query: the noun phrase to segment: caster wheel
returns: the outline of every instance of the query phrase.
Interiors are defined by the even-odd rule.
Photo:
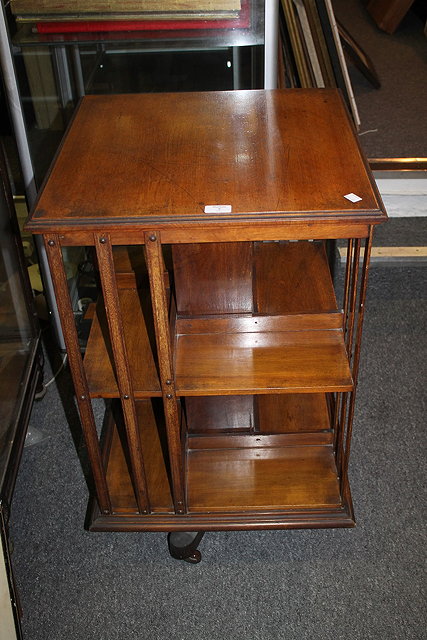
[[[168,541],[169,551],[172,557],[176,559],[183,560],[192,564],[198,564],[201,560],[201,554],[197,547],[205,532],[173,532],[168,535]]]
[[[197,548],[191,555],[185,558],[184,559],[185,562],[192,564],[199,564],[202,558],[200,551]]]

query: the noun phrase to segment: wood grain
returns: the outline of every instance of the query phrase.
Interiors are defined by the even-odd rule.
[[[136,404],[139,432],[142,446],[149,504],[153,513],[162,512],[173,512],[173,506],[167,470],[168,464],[164,449],[165,432],[162,423],[157,423],[150,400],[140,400]],[[113,511],[118,512],[137,512],[137,507],[129,467],[127,463],[128,449],[121,439],[115,425],[107,465],[107,480],[110,492]]]
[[[43,234],[50,258],[82,420],[100,501],[93,528],[121,530],[166,530],[344,526],[354,525],[347,471],[354,406],[354,383],[358,370],[368,261],[363,264],[359,299],[351,272],[346,275],[345,316],[348,344],[355,342],[352,373],[343,333],[343,315],[338,311],[323,240],[348,237],[357,266],[360,238],[368,238],[368,258],[373,226],[387,217],[340,96],[336,90],[285,90],[144,95],[88,96],[82,100],[27,225],[27,230]],[[96,245],[106,306],[97,309],[83,366],[61,260],[60,245]],[[120,391],[126,430],[116,416],[115,432],[102,460],[89,396],[118,398]],[[330,414],[339,415],[339,393],[351,392],[345,425],[336,437]],[[150,513],[141,513],[141,476],[143,468]],[[230,212],[206,212],[205,205],[230,205]],[[151,295],[136,292],[148,275]],[[352,191],[362,199],[354,204],[343,197]],[[167,243],[173,244],[171,260],[166,251]],[[154,415],[152,407],[158,403],[162,410]],[[107,479],[103,469],[108,453]],[[336,411],[330,400],[336,394]]]
[[[258,312],[267,313],[307,313],[326,312],[336,310],[337,306],[330,272],[323,242],[273,242],[273,243],[255,243],[255,290],[256,308]]]
[[[307,331],[229,334],[207,334],[178,336],[176,352],[176,387],[178,395],[198,395],[243,394],[285,392],[347,391],[352,389],[352,381],[341,331]]]
[[[144,257],[143,247],[140,245],[138,246],[115,246],[113,250],[115,273],[118,288],[138,288],[148,284],[148,275]]]
[[[188,450],[199,449],[197,450],[228,449],[233,450],[246,448],[259,449],[268,449],[280,447],[324,445],[331,445],[333,441],[332,431],[323,431],[299,433],[282,433],[268,434],[264,433],[248,434],[243,434],[238,432],[233,433],[221,434],[207,433],[195,435],[189,435],[187,443]]]
[[[258,428],[261,433],[299,433],[330,430],[331,427],[326,394],[307,393],[303,394],[258,395],[256,399]]]
[[[342,216],[336,218],[318,219],[316,224],[300,216],[279,219],[277,215],[263,214],[262,218],[256,215],[237,221],[223,220],[224,224],[219,224],[218,217],[201,222],[183,221],[178,225],[170,223],[166,218],[155,226],[162,232],[162,242],[179,244],[242,241],[274,241],[310,239],[341,238],[357,237],[364,238],[369,235],[369,223],[376,224],[376,217],[366,214],[361,222],[360,217]],[[61,226],[61,241],[64,246],[89,246],[92,242],[94,224],[71,229]],[[139,235],[145,226],[141,220],[132,222],[125,220],[122,225],[112,226],[111,237],[115,244],[122,245],[139,239]],[[38,234],[46,231],[52,222],[40,223]],[[32,223],[28,223],[29,230]]]
[[[262,224],[265,213],[283,221],[298,215],[306,220],[332,222],[336,216],[363,224],[366,218],[379,222],[385,219],[380,197],[361,152],[339,92],[331,89],[296,90],[84,96],[34,210],[28,231],[79,229],[82,222],[105,230],[133,222],[142,230],[160,223],[174,224],[191,220],[196,224],[208,220],[227,225],[243,216],[252,215],[251,226]],[[205,205],[232,205],[232,214],[205,214]],[[354,204],[343,197],[351,191],[362,199]]]
[[[281,315],[248,314],[244,315],[230,314],[226,315],[176,319],[176,335],[217,334],[236,334],[257,333],[262,334],[286,331],[331,330],[343,328],[343,317],[341,313],[335,312],[331,313],[313,313]]]
[[[186,397],[185,402],[188,430],[189,434],[208,434],[253,432],[265,434],[284,433],[294,433],[298,434],[322,431],[330,431],[331,427],[326,395],[313,393],[301,394],[290,394],[279,394],[231,396],[220,396]]]
[[[175,392],[175,379],[172,358],[168,312],[167,296],[164,276],[165,266],[159,232],[152,231],[145,234],[146,256],[150,282],[150,286],[156,337],[163,402],[169,453],[169,459],[172,481],[172,489],[175,511],[183,514],[186,510],[186,498],[184,490],[183,438],[181,432],[181,418]]]
[[[100,233],[95,239],[96,254],[100,272],[100,277],[111,344],[115,371],[122,406],[126,436],[129,447],[129,458],[132,474],[133,484],[139,512],[146,514],[150,510],[148,499],[144,464],[135,405],[135,397],[124,332],[121,306],[115,276],[113,253],[109,235]]]
[[[59,237],[54,235],[48,235],[43,238],[55,293],[63,333],[80,416],[83,427],[83,432],[94,481],[97,499],[101,513],[106,514],[111,512],[111,504],[97,431],[96,424],[90,399],[89,387],[79,344],[73,311],[68,289],[68,283],[65,271]]]
[[[234,243],[220,243],[177,245],[173,245],[173,257],[177,307],[178,315],[222,314],[231,313],[241,313],[253,311],[252,290],[253,277],[252,272],[252,243],[238,242]]]
[[[118,294],[122,312],[124,336],[129,360],[129,365],[134,387],[135,397],[139,398],[143,397],[161,395],[161,389],[143,314],[139,294],[135,289],[119,289]],[[84,364],[91,397],[100,397],[111,398],[119,395],[106,321],[102,300],[100,299],[95,317],[93,321],[85,355]]]
[[[190,512],[207,511],[249,511],[253,509],[270,509],[339,507],[341,500],[332,447],[319,447],[311,446],[264,449],[210,450],[191,450],[188,455],[188,503]]]
[[[254,409],[254,402],[253,397],[249,395],[243,396],[229,396],[189,397],[185,398],[185,403],[187,422],[187,431],[191,433],[249,432],[253,431],[255,426]]]

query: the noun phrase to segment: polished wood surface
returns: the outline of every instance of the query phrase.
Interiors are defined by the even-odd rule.
[[[229,223],[250,214],[252,227],[262,223],[263,214],[271,214],[279,220],[295,216],[312,221],[333,221],[334,217],[350,222],[380,222],[385,219],[381,200],[373,180],[369,175],[339,92],[335,90],[252,91],[92,96],[84,97],[35,208],[28,229],[38,233],[48,229],[59,231],[95,226],[104,229],[135,222],[143,229],[191,220]],[[230,205],[231,213],[205,213],[205,205]],[[354,204],[343,196],[355,193],[361,200]]]
[[[257,306],[275,312],[289,309],[292,315],[227,315],[178,319],[176,326],[179,346],[183,336],[204,334],[245,334],[245,346],[249,346],[250,334],[315,329],[314,338],[321,336],[316,332],[321,329],[341,329],[342,319],[340,313],[296,314],[291,312],[295,309],[322,309],[337,308],[323,244],[305,242],[299,243],[260,243],[256,251],[255,269],[252,268],[252,249],[249,243],[238,243],[242,248],[236,253],[234,244],[227,246],[227,255],[240,265],[245,264],[242,274],[256,273],[256,292]],[[216,289],[210,286],[210,281],[196,280],[197,273],[206,273],[196,261],[199,269],[193,270],[191,260],[184,260],[186,246],[180,248],[180,276],[184,277],[184,282],[175,280],[178,300],[182,300],[179,285],[185,284],[185,311],[194,310],[204,313],[216,311],[241,311],[245,306],[249,309],[253,307],[252,294],[253,283],[244,274],[246,296],[236,296],[236,288],[242,290],[237,277],[230,277],[230,266],[219,261],[215,266],[214,275],[223,285]],[[119,295],[128,357],[136,397],[141,397],[160,394],[160,387],[142,307],[148,292],[131,289],[119,289]],[[85,359],[87,377],[92,397],[118,397],[118,390],[114,370],[114,361],[109,343],[109,336],[101,300],[88,343]],[[265,293],[271,290],[269,276],[270,272],[273,276],[285,273],[277,288],[277,298],[271,293],[269,302]],[[266,338],[255,338],[257,347],[267,346]],[[289,263],[302,268],[305,264],[304,276],[290,267]],[[194,256],[194,245],[188,245],[190,257]],[[302,247],[299,254],[296,249],[300,243]],[[213,263],[207,273],[212,274]],[[242,255],[248,258],[243,264]],[[273,358],[281,357],[279,351]],[[247,351],[250,361],[253,356]]]
[[[168,299],[164,276],[165,264],[160,241],[155,231],[145,233],[146,257],[149,275],[152,305],[156,338],[166,429],[169,451],[169,462],[172,479],[172,489],[175,511],[180,514],[186,511],[186,496],[184,488],[184,471],[182,458],[183,442],[180,405],[177,401],[175,393],[175,379],[172,358],[172,349],[170,338]]]
[[[320,220],[314,226],[312,221],[298,217],[289,216],[280,220],[280,225],[276,217],[269,214],[264,214],[250,220],[243,218],[235,223],[221,217],[222,224],[218,224],[219,219],[200,221],[183,221],[178,225],[164,222],[156,224],[163,247],[169,244],[177,244],[242,241],[282,241],[283,239],[297,241],[307,238],[321,240],[328,238],[366,238],[369,233],[369,219],[364,217],[362,222],[352,219],[339,217]],[[93,244],[91,226],[84,225],[79,229],[60,227],[61,238],[63,246],[83,246]],[[142,225],[139,221],[130,222],[126,221],[126,224],[114,226],[114,241],[119,245],[138,241]],[[43,222],[37,228],[37,233],[43,233],[44,229]],[[34,218],[28,224],[28,228],[33,224]],[[107,219],[104,224],[109,224]]]
[[[255,242],[190,244],[173,246],[173,264],[177,303],[177,313],[182,316],[189,316],[252,312],[271,314],[312,313],[333,311],[338,309],[326,254],[324,242],[283,242]]]
[[[90,399],[89,388],[81,355],[71,300],[68,291],[68,285],[66,273],[64,267],[59,237],[55,235],[46,235],[44,239],[45,247],[48,260],[66,346],[68,359],[71,370],[79,412],[83,427],[83,433],[94,480],[97,498],[101,513],[106,514],[111,513],[111,502],[102,459],[102,453],[98,437],[97,427]]]
[[[188,480],[189,492],[188,501],[190,513],[200,511],[247,511],[253,509],[319,508],[330,507],[339,508],[341,501],[332,447],[294,447],[261,449],[259,448],[215,450],[192,450],[188,456]]]
[[[253,396],[249,395],[243,396],[231,396],[185,397],[185,406],[187,426],[187,430],[189,434],[212,433],[217,434],[223,432],[227,433],[246,432],[251,432],[255,429],[254,400]]]
[[[103,233],[95,236],[95,246],[106,316],[114,361],[116,378],[122,405],[123,421],[129,448],[129,461],[132,474],[134,491],[138,506],[138,511],[143,514],[149,513],[150,509],[147,492],[147,485],[136,410],[134,388],[124,333],[120,301],[116,284],[115,269],[112,247],[109,235]]]
[[[130,370],[134,386],[134,393],[137,398],[161,395],[160,384],[147,331],[140,298],[143,294],[134,289],[119,289],[118,293],[123,321],[123,333],[126,344]],[[110,345],[108,329],[104,309],[103,300],[100,299],[92,326],[85,354],[84,364],[91,397],[101,397],[110,398],[119,396],[112,351]]]
[[[188,451],[196,449],[208,450],[229,449],[233,450],[245,448],[260,449],[270,449],[280,447],[300,446],[333,445],[333,436],[332,431],[308,431],[300,433],[292,432],[277,433],[271,434],[267,433],[245,434],[241,433],[213,434],[213,433],[194,435],[190,434],[187,443]]]
[[[266,434],[283,433],[330,432],[331,427],[328,404],[326,395],[320,393],[290,394],[271,394],[263,395],[186,397],[185,402],[187,425],[189,435],[217,435],[223,433],[259,433]]]
[[[303,242],[299,243],[258,243],[254,252],[251,243],[216,245],[184,245],[174,249],[174,264],[178,263],[178,276],[175,280],[177,302],[186,318],[178,318],[176,325],[177,338],[175,347],[176,387],[179,395],[202,395],[266,393],[275,391],[345,391],[353,388],[343,341],[341,313],[324,313],[337,307],[331,278],[323,243]],[[289,315],[238,314],[246,309],[256,309],[275,314],[285,311]],[[296,310],[313,310],[313,313],[295,313]]]
[[[219,243],[173,245],[174,278],[176,290],[177,313],[181,315],[219,314],[253,312],[253,243],[243,242]]]
[[[165,443],[165,428],[163,423],[157,419],[149,400],[141,400],[136,403],[136,408],[143,454],[149,504],[152,512],[173,512],[173,506],[169,481],[167,471]],[[114,422],[110,427],[112,431],[110,438],[107,462],[107,481],[109,485],[113,512],[135,513],[138,511],[128,463],[129,448],[123,433],[123,426],[119,421],[119,431]]]
[[[115,269],[115,274],[118,288],[139,288],[148,283],[148,275],[143,252],[142,246],[116,246],[113,250]]]
[[[328,330],[341,330],[343,326],[343,315],[339,312],[331,313],[295,314],[283,315],[247,314],[234,314],[187,318],[178,318],[176,322],[176,332],[178,337],[182,335],[217,334],[260,334],[260,338],[270,333],[279,332],[313,331]]]
[[[280,433],[284,432],[299,433],[331,430],[331,426],[328,403],[326,394],[318,393],[301,394],[261,395],[256,397],[259,429],[260,433]]]
[[[178,395],[205,395],[286,392],[348,391],[352,389],[352,379],[343,342],[342,331],[308,331],[257,333],[202,334],[178,336],[176,360],[176,387]]]
[[[293,527],[352,526],[354,522],[348,478],[348,465],[373,225],[386,220],[386,213],[337,90],[266,91],[84,97],[33,211],[27,229],[44,234],[69,353],[70,362],[97,491],[92,527],[97,530],[158,530],[177,531]],[[80,353],[60,250],[66,245],[94,245],[104,295],[99,299],[83,363]],[[326,249],[328,239],[348,238],[348,260],[344,281],[343,312],[337,302]],[[100,444],[89,397],[112,398],[114,413],[106,440]],[[364,265],[358,259],[365,243]],[[355,193],[355,202],[343,197]]]
[[[324,242],[273,242],[273,243],[255,243],[255,298],[257,311],[264,313],[311,313],[332,311],[338,309],[326,254]]]

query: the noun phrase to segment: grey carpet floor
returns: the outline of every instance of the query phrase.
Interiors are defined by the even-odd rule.
[[[426,270],[422,268],[373,267],[371,275],[360,385],[355,422],[351,469],[351,482],[358,525],[353,530],[325,530],[207,533],[201,544],[202,562],[195,566],[170,559],[164,533],[89,533],[83,528],[88,493],[74,445],[78,435],[68,371],[64,371],[34,408],[30,428],[39,427],[46,437],[38,444],[25,448],[12,510],[11,533],[14,546],[13,561],[22,602],[24,640],[194,639],[347,639],[425,639],[425,490]]]
[[[363,75],[349,62],[348,67],[361,121],[360,130],[360,142],[367,156],[371,158],[404,157],[425,157],[427,153],[427,134],[425,123],[427,96],[427,40],[423,32],[424,24],[412,11],[407,14],[392,36],[380,30],[367,12],[363,2],[359,0],[333,0],[334,11],[337,18],[372,60],[381,82],[381,89],[375,89]]]

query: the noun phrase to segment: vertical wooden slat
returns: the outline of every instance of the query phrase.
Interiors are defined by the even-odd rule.
[[[358,379],[361,347],[361,341],[364,317],[369,268],[372,245],[373,233],[373,226],[371,225],[369,229],[369,235],[366,241],[365,248],[359,297],[357,330],[356,331],[354,356],[352,373],[353,379],[354,389],[350,397],[345,449],[342,475],[344,484],[347,483],[348,464],[349,460],[354,414],[356,391]]]
[[[99,508],[103,514],[111,513],[111,503],[93,412],[77,334],[71,302],[68,291],[68,285],[63,262],[59,236],[49,234],[44,237],[45,244],[62,327],[63,334],[76,394],[83,432],[93,475]]]
[[[180,421],[176,396],[168,317],[168,311],[164,277],[164,266],[159,232],[145,232],[146,254],[154,318],[159,365],[166,423],[170,464],[172,477],[174,506],[177,513],[182,513],[186,510],[184,488],[183,454],[180,429]]]
[[[350,290],[353,259],[354,240],[350,237],[347,244],[347,254],[346,267],[344,281],[343,308],[344,336],[346,336],[348,325],[349,312]],[[336,397],[334,412],[334,423],[335,445],[335,450],[338,458],[339,448],[343,426],[339,419],[341,412],[341,408],[346,396],[342,393],[338,393]]]
[[[351,294],[349,308],[349,316],[347,322],[347,328],[346,344],[349,362],[351,362],[353,355],[353,338],[355,321],[357,302],[360,254],[361,239],[356,239],[353,259],[353,263],[351,283]]]
[[[344,439],[347,409],[348,402],[349,392],[340,394],[340,412],[339,425],[337,434],[336,449],[336,460],[338,472],[341,477],[343,454]]]
[[[149,512],[149,504],[144,467],[143,457],[134,398],[133,388],[126,349],[120,304],[117,288],[111,242],[109,234],[94,234],[94,238],[103,295],[113,354],[118,387],[122,405],[126,433],[129,449],[129,456],[133,486],[139,511],[144,514]]]
[[[346,330],[348,314],[349,297],[351,277],[351,271],[353,251],[354,241],[351,237],[348,241],[347,252],[347,256],[345,276],[344,285],[343,308],[344,314],[344,324]]]
[[[348,254],[347,259],[347,263],[352,262],[349,295],[347,303],[348,310],[345,317],[346,325],[345,327],[347,355],[350,366],[353,358],[353,342],[355,321],[357,312],[357,304],[358,290],[360,253],[361,239],[354,239],[354,255]],[[342,468],[344,439],[346,436],[345,429],[347,410],[349,395],[353,398],[354,392],[342,394],[340,416],[338,433],[336,450],[337,456],[337,467],[340,473]]]

